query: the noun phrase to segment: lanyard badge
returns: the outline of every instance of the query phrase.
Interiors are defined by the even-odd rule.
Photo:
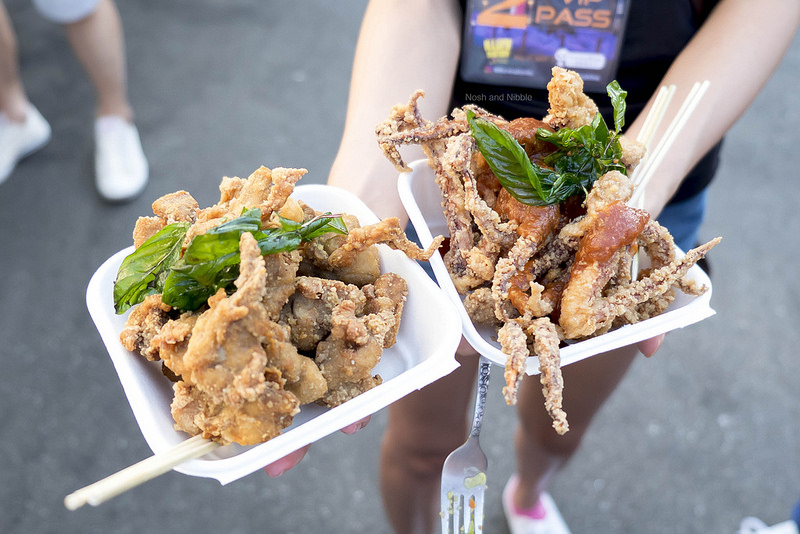
[[[592,92],[604,92],[607,84],[615,78],[630,0],[467,0],[467,13],[462,49],[461,76],[465,81],[497,85],[506,85],[544,89],[551,78],[552,66],[558,66],[578,72],[584,81],[585,90]]]

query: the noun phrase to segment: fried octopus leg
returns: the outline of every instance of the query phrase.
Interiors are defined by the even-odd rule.
[[[540,381],[543,387],[542,391],[545,399],[545,409],[552,419],[554,430],[563,435],[569,428],[565,413],[562,408],[563,398],[563,379],[560,368],[561,363],[559,346],[560,340],[555,325],[547,318],[541,318],[530,321],[525,319],[511,320],[505,323],[498,333],[499,340],[503,351],[507,356],[507,360],[504,375],[506,382],[502,392],[508,405],[516,405],[518,387],[525,373],[526,362],[529,355],[528,336],[533,338],[534,351],[539,361]]]
[[[627,309],[647,301],[668,291],[682,279],[693,265],[702,258],[715,246],[722,240],[718,237],[689,251],[682,257],[665,266],[651,272],[648,276],[628,285],[615,288],[603,300],[595,311],[594,322],[599,326],[609,323]]]
[[[539,360],[540,380],[543,387],[543,393],[545,400],[545,409],[553,421],[553,427],[559,435],[564,435],[569,429],[566,414],[562,408],[564,383],[561,368],[560,352],[559,348],[560,340],[555,326],[547,317],[534,320],[526,330],[534,339],[534,350]]]

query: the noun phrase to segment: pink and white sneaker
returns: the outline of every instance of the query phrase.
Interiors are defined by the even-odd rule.
[[[520,510],[514,505],[512,497],[518,483],[517,475],[513,475],[508,481],[503,492],[502,499],[503,506],[509,529],[511,534],[571,534],[569,529],[550,495],[545,492],[541,492],[539,500],[534,508],[529,510]]]

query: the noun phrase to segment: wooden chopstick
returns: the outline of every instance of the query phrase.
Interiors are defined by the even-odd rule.
[[[661,87],[640,131],[637,137],[637,141],[643,144],[649,150],[653,137],[664,117],[666,110],[670,103],[676,89],[675,85]]]
[[[642,201],[638,198],[643,195],[646,187],[656,170],[696,108],[711,83],[707,80],[702,83],[695,83],[687,97],[684,101],[658,144],[650,157],[646,157],[644,162],[635,170],[633,179],[635,187],[633,195],[629,201],[630,205],[635,206]]]
[[[67,509],[74,510],[87,504],[96,506],[128,490],[156,477],[189,460],[203,456],[219,447],[218,443],[195,436],[161,453],[156,454],[92,484],[76,491],[65,497],[64,502]]]

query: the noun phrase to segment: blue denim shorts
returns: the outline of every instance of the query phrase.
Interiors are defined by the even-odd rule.
[[[706,205],[707,187],[697,194],[680,202],[667,205],[662,211],[657,220],[660,224],[668,229],[678,247],[685,252],[699,244],[698,236],[700,227],[704,219]]]

